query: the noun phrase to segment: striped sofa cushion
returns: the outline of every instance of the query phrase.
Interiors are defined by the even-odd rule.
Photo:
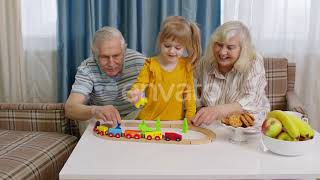
[[[294,91],[295,81],[295,80],[296,64],[294,63],[288,63],[288,91]]]
[[[58,175],[64,164],[74,148],[77,142],[77,138],[73,136],[59,133],[45,132],[32,132],[22,131],[0,130],[0,179],[49,179],[58,179]]]
[[[0,104],[0,128],[9,130],[32,131],[52,132],[56,132],[73,135],[79,137],[80,137],[78,125],[76,121],[70,120],[65,117],[64,112],[64,104],[61,103],[57,104],[56,103],[48,104],[34,103],[36,104],[28,103],[24,103],[26,104],[20,103],[22,104]]]
[[[295,64],[293,63],[288,63],[288,60],[285,58],[264,58],[264,62],[266,73],[266,78],[268,83],[266,89],[266,93],[268,98],[270,102],[271,108],[272,110],[277,109],[286,110],[287,108],[286,95],[289,90],[293,91],[294,87],[295,75]]]

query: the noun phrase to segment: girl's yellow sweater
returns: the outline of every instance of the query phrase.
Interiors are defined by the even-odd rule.
[[[136,81],[133,85],[131,89],[132,90],[137,88],[141,91],[145,91],[148,102],[143,108],[136,119],[153,120],[159,118],[162,120],[180,120],[185,117],[190,118],[194,116],[196,111],[196,103],[193,80],[192,65],[188,63],[186,58],[180,58],[175,68],[170,72],[165,71],[160,65],[157,60],[155,56],[146,60],[144,65]]]

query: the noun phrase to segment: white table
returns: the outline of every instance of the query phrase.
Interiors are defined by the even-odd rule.
[[[215,123],[208,127],[216,133],[217,137],[212,143],[199,145],[184,145],[164,144],[111,141],[100,138],[95,136],[92,131],[95,122],[91,122],[64,166],[59,175],[61,180],[74,179],[181,179],[286,179],[314,179],[320,176],[320,138],[317,132],[315,137],[316,143],[312,152],[302,156],[294,157],[290,157],[282,156],[263,150],[260,141],[260,134],[248,135],[248,144],[233,144],[228,141],[231,132],[220,124]]]

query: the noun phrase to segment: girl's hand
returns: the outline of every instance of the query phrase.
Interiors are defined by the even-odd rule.
[[[136,89],[134,90],[132,90],[128,92],[128,100],[129,102],[134,104],[138,102],[141,97],[143,97],[143,92],[139,91],[141,90]]]

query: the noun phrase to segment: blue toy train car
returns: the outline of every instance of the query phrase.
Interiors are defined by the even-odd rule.
[[[118,124],[116,128],[109,128],[108,131],[108,135],[109,137],[113,137],[120,138],[122,135],[122,127],[121,129],[120,124]]]

